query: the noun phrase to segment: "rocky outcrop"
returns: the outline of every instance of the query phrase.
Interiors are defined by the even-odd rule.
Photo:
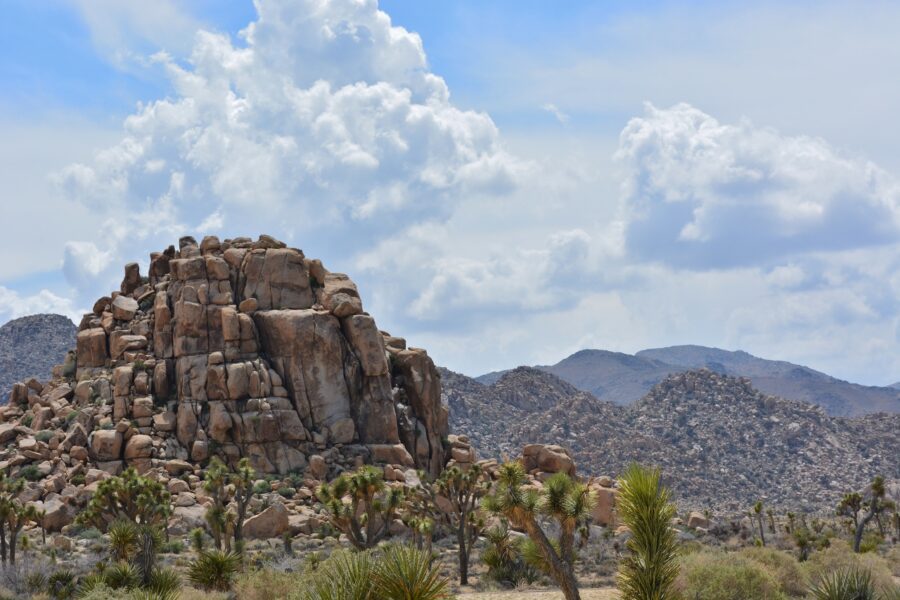
[[[39,429],[55,431],[56,447],[47,453],[51,468],[70,475],[92,466],[111,474],[133,465],[143,472],[186,462],[202,465],[215,454],[232,463],[247,456],[257,471],[282,474],[309,470],[311,456],[329,456],[329,465],[359,461],[392,462],[401,468],[418,467],[437,474],[450,458],[447,409],[441,404],[440,376],[424,349],[407,348],[404,340],[381,332],[364,309],[355,284],[344,274],[330,272],[319,262],[267,235],[255,240],[240,238],[230,240],[181,238],[179,245],[151,255],[147,277],[135,262],[127,265],[120,289],[98,300],[80,322],[68,371],[61,369],[49,384],[32,383],[13,386],[0,429],[0,443],[8,443]],[[18,467],[22,458],[0,454],[0,467]]]

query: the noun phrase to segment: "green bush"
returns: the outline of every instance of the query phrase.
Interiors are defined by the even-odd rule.
[[[254,484],[253,489],[254,494],[262,494],[271,492],[271,485],[268,481],[264,480],[259,480]]]
[[[786,596],[780,591],[778,582],[767,570],[764,565],[742,554],[718,552],[699,552],[680,557],[680,572],[674,588],[684,597],[693,600],[783,600]]]
[[[42,475],[40,471],[36,465],[28,465],[19,470],[19,476],[23,478],[28,481],[37,481],[41,479]]]
[[[808,586],[808,576],[802,569],[800,564],[793,555],[768,547],[756,547],[743,550],[741,554],[763,565],[769,573],[777,582],[781,591],[787,596],[800,598],[805,597]]]
[[[278,487],[277,493],[281,496],[289,499],[294,497],[296,493],[296,489],[292,487]]]
[[[55,432],[48,430],[41,430],[34,435],[35,439],[40,442],[46,443],[55,436]]]

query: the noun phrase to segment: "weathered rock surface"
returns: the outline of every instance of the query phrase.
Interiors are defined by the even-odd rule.
[[[64,364],[54,367],[51,381],[28,380],[10,386],[8,405],[0,407],[0,468],[13,478],[30,466],[42,477],[28,483],[22,498],[47,510],[46,525],[53,530],[67,525],[88,499],[100,480],[132,467],[164,482],[173,494],[175,527],[185,527],[197,521],[205,503],[197,474],[214,455],[232,464],[246,456],[259,473],[278,473],[306,483],[285,506],[255,507],[248,528],[262,536],[276,536],[289,528],[288,517],[323,479],[367,462],[381,464],[393,482],[403,480],[407,470],[418,468],[437,474],[451,458],[451,447],[459,465],[474,461],[474,451],[460,441],[448,442],[448,414],[441,402],[439,373],[425,351],[406,347],[405,341],[380,331],[365,311],[356,287],[347,275],[328,272],[320,262],[266,235],[256,240],[180,239],[179,247],[152,254],[146,278],[135,263],[127,265],[120,289],[99,299],[68,338]],[[315,515],[306,515],[298,528],[311,528]],[[3,330],[24,333],[15,326]]]

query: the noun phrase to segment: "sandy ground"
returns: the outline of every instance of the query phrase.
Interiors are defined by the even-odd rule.
[[[504,591],[502,592],[468,593],[462,593],[457,596],[460,600],[563,600],[563,596],[560,592],[548,591]],[[618,593],[612,588],[606,588],[602,589],[581,589],[581,596],[582,600],[615,600],[619,598]]]

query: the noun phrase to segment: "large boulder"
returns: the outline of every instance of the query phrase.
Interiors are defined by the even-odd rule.
[[[117,460],[121,458],[123,435],[115,430],[97,430],[92,433],[90,437],[90,452],[91,456],[94,460],[103,462]]]
[[[246,538],[251,539],[267,539],[281,536],[290,527],[289,514],[287,508],[279,502],[276,502],[258,514],[251,517],[245,521],[243,528],[243,533]]]

